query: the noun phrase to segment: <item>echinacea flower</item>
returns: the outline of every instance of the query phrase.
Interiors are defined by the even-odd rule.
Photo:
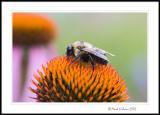
[[[32,73],[36,71],[41,64],[54,57],[57,55],[56,50],[51,42],[55,40],[57,36],[57,27],[55,23],[55,22],[45,15],[40,14],[36,13],[13,13],[12,17],[13,21],[11,22],[13,22],[12,27],[13,25],[13,86],[13,100],[14,102],[25,101],[32,101],[32,99],[27,97],[33,95],[28,90],[29,85],[30,87],[30,81],[32,78]]]
[[[30,97],[36,100],[38,102],[122,102],[128,99],[127,87],[126,86],[125,81],[111,65],[111,64],[104,65],[98,64],[97,63],[94,69],[94,71],[90,64],[81,62],[82,61],[77,61],[74,63],[70,65],[70,64],[73,60],[73,58],[66,58],[66,56],[61,56],[53,59],[49,61],[46,65],[47,66],[42,65],[43,71],[38,70],[38,74],[35,74],[34,77],[35,79],[31,80],[33,85],[29,88],[32,93],[36,94],[35,97]],[[33,87],[34,84],[34,89]]]
[[[57,34],[57,26],[55,22],[46,16],[34,13],[13,13],[13,43],[17,45],[28,46],[34,46],[38,44],[38,45],[43,44],[41,45],[47,44],[52,40],[54,40],[56,38]]]

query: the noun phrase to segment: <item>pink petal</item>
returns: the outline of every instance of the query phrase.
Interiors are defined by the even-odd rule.
[[[22,101],[27,102],[36,101],[33,99],[29,97],[33,97],[37,96],[35,95],[30,91],[29,92],[29,87],[35,88],[31,82],[31,79],[32,81],[34,77],[33,74],[36,73],[37,75],[37,70],[40,69],[38,70],[42,70],[42,64],[46,64],[50,59],[54,58],[57,54],[55,48],[54,49],[52,45],[51,47],[49,46],[36,46],[38,47],[34,47],[30,48],[29,53],[28,64],[29,62],[28,67],[27,78],[24,90],[24,94],[23,94],[21,102]]]
[[[12,84],[13,82],[12,86],[13,90],[12,88],[13,102],[17,102],[20,101],[20,82],[21,76],[20,78],[21,72],[21,66],[22,52],[22,48],[17,46],[14,46],[13,49],[13,67],[12,65],[13,69],[13,80]]]

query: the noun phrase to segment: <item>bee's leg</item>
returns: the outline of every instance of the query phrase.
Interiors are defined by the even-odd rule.
[[[69,65],[69,66],[75,62],[79,57],[79,55],[77,55],[74,59]]]
[[[91,62],[92,68],[93,66],[93,72],[94,70],[95,64],[93,59],[91,55],[89,55],[89,57]]]
[[[66,56],[67,58],[68,61],[70,57],[70,56]]]

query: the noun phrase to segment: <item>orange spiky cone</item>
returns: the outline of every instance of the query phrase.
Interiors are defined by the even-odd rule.
[[[30,88],[31,91],[37,95],[35,98],[38,102],[122,102],[128,99],[127,88],[124,82],[125,82],[118,73],[110,64],[104,65],[96,64],[94,71],[91,65],[82,63],[81,61],[78,61],[74,63],[70,66],[68,65],[71,63],[72,59],[68,59],[64,56],[62,56],[51,60],[47,63],[47,67],[42,66],[43,68],[44,73],[40,72],[42,71],[38,71],[38,75],[34,75],[36,81],[34,80],[32,81],[33,83],[36,87],[36,89]]]

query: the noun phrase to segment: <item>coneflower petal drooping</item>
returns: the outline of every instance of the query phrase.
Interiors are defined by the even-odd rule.
[[[33,84],[37,87],[35,89],[31,87],[30,88],[31,91],[37,95],[37,96],[31,98],[35,98],[36,101],[41,102],[122,102],[128,99],[127,88],[124,82],[125,82],[118,73],[110,64],[104,65],[96,64],[94,71],[93,70],[92,66],[89,64],[85,64],[79,61],[77,61],[74,63],[70,65],[72,58],[68,59],[64,56],[60,56],[62,57],[58,57],[51,60],[47,63],[47,67],[43,66],[42,65],[43,71],[44,72],[38,71],[38,75],[34,75],[35,79],[36,80],[32,80]]]

